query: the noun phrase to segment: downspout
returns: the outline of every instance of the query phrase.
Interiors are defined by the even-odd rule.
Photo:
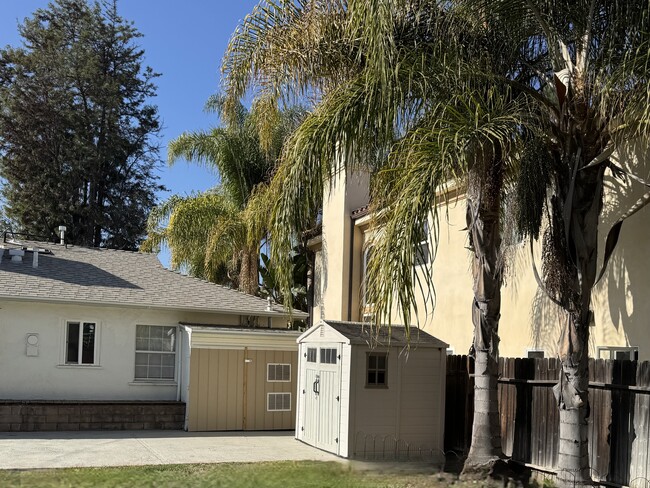
[[[313,325],[314,291],[314,278],[315,256],[315,252],[312,252],[306,244],[304,247],[306,253],[307,265],[307,278],[306,282],[307,288],[307,310],[309,314],[307,321],[307,328],[311,328]]]
[[[189,424],[189,410],[188,406],[190,394],[189,396],[189,377],[188,380],[188,385],[183,384],[183,377],[179,375],[178,397],[180,402],[181,393],[181,389],[184,385],[188,392],[186,405],[185,412],[185,416],[183,429],[188,432]],[[188,343],[187,357],[188,363],[188,372],[191,373],[191,371],[189,368],[189,364],[191,357],[191,342],[192,328],[182,325],[178,325],[187,333]],[[181,365],[183,360],[181,356]],[[182,370],[182,366],[178,369]]]
[[[183,374],[183,346],[182,348],[183,340],[181,334],[179,334],[181,340],[178,341],[178,345],[177,358],[178,356],[177,388],[176,401],[179,402],[181,401],[181,389]]]
[[[350,236],[349,263],[348,290],[348,300],[347,321],[351,321],[352,302],[353,290],[353,275],[354,253],[354,239],[355,223],[354,219],[350,216],[351,231]]]

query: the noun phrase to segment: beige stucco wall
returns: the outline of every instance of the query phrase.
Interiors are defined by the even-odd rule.
[[[650,300],[646,298],[650,291],[650,259],[646,250],[650,248],[650,208],[646,207],[623,223],[617,249],[602,280],[594,289],[592,300],[595,317],[595,327],[591,330],[590,355],[596,356],[598,346],[639,346],[639,360],[650,360],[650,335],[648,331],[648,318],[650,314]],[[465,199],[461,195],[440,212],[440,229],[437,255],[432,270],[436,296],[435,307],[429,302],[426,312],[423,297],[419,295],[418,322],[426,331],[448,343],[456,354],[466,354],[472,342],[471,308],[472,286],[465,220]],[[524,357],[529,349],[543,349],[547,357],[555,357],[563,314],[538,289],[532,270],[529,244],[521,243],[510,250],[506,278],[502,293],[502,314],[500,326],[501,356]],[[607,196],[599,227],[601,243],[599,261],[602,262],[602,254],[607,233],[613,224],[643,193],[644,188],[637,183],[622,184],[609,178],[607,182]],[[328,273],[330,288],[325,299],[325,319],[338,320],[348,318],[327,305],[328,298],[336,294],[333,288],[332,269]],[[361,244],[355,239],[353,276],[361,276]],[[620,159],[622,166],[630,166],[626,161],[640,161],[639,155],[632,154]],[[650,171],[637,165],[634,172],[647,180],[650,175]],[[358,306],[353,306],[351,320],[361,320],[361,315]],[[316,271],[327,268],[327,262],[321,259],[316,266]],[[353,295],[359,297],[360,287],[356,279]],[[539,267],[539,245],[535,244],[536,261]],[[356,227],[367,229],[362,219]],[[365,242],[370,236],[363,232],[361,240]],[[399,317],[394,315],[395,322],[400,323]]]
[[[32,400],[36,399],[59,400],[176,400],[179,387],[174,380],[165,384],[155,383],[134,382],[135,356],[135,330],[137,324],[175,326],[180,322],[229,325],[239,325],[239,317],[205,313],[151,310],[143,308],[127,308],[45,304],[14,301],[1,301],[0,307],[0,399]],[[86,320],[98,323],[98,352],[99,364],[95,366],[72,366],[64,364],[65,324],[66,320]],[[38,334],[38,356],[26,356],[26,334]],[[177,354],[177,377],[179,372],[180,355]],[[279,320],[276,325],[282,325],[283,321]]]
[[[595,317],[595,327],[591,330],[590,354],[595,357],[599,346],[639,346],[639,360],[650,360],[650,336],[647,332],[647,319],[650,315],[650,301],[644,298],[650,290],[650,260],[645,250],[650,246],[650,208],[645,208],[624,223],[617,249],[602,280],[594,289],[592,300]],[[471,317],[472,282],[465,224],[465,199],[461,197],[448,206],[448,221],[440,227],[440,236],[437,255],[432,267],[436,296],[435,306],[432,311],[429,303],[429,313],[424,312],[424,300],[420,293],[418,321],[426,331],[448,343],[456,354],[466,354],[471,344],[473,331]],[[525,357],[528,349],[543,349],[548,358],[556,355],[561,323],[564,315],[538,288],[533,274],[529,244],[521,243],[510,250],[506,277],[502,292],[502,314],[500,324],[500,354],[506,357]],[[604,210],[600,226],[601,254],[608,231],[621,213],[612,210],[611,201]],[[539,245],[535,245],[536,262],[539,270]],[[627,196],[625,205],[636,200],[636,196]]]
[[[347,320],[350,309],[350,292],[356,290],[350,288],[350,268],[354,270],[358,263],[357,256],[350,253],[351,234],[355,233],[358,242],[361,238],[360,232],[354,228],[350,215],[353,210],[368,202],[368,175],[364,173],[356,173],[346,179],[342,173],[334,177],[329,187],[325,189],[322,222],[322,240],[318,247],[316,259],[316,289],[314,305],[312,311],[315,323],[322,318],[337,318]]]

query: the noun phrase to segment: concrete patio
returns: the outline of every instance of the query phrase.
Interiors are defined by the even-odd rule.
[[[346,461],[341,458],[309,446],[294,439],[293,432],[253,432],[191,433],[179,431],[123,431],[109,432],[90,431],[86,432],[19,433],[0,433],[0,469],[31,469],[77,467],[123,466],[198,463],[253,462],[291,460]]]

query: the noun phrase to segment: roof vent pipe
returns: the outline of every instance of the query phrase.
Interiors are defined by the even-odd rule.
[[[13,262],[18,263],[22,262],[22,258],[24,255],[24,251],[21,249],[11,249],[9,250],[9,254],[11,257],[11,261]]]
[[[33,252],[33,260],[32,267],[34,268],[38,268],[38,261],[39,253],[37,249],[34,249]]]
[[[267,297],[267,302],[266,311],[272,311],[272,297],[270,296]]]
[[[67,230],[66,226],[62,226],[64,225],[58,227],[58,228],[60,235],[60,243],[63,245],[65,245],[65,231]]]

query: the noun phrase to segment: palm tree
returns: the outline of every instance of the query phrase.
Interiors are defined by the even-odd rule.
[[[263,104],[254,104],[250,112],[240,104],[231,109],[227,125],[209,131],[187,132],[171,142],[168,151],[169,165],[181,158],[202,164],[218,172],[221,182],[213,189],[204,193],[184,197],[174,196],[157,207],[150,215],[148,240],[143,244],[143,250],[154,250],[165,244],[171,249],[171,264],[174,269],[185,267],[192,275],[235,287],[247,293],[256,294],[258,290],[258,268],[260,245],[266,233],[267,213],[264,207],[268,193],[268,183],[284,139],[301,118],[301,109],[295,108],[279,113],[270,113]],[[224,116],[225,97],[213,96],[207,101],[206,110]],[[263,125],[267,132],[260,132]]]
[[[486,31],[483,20],[456,16],[432,2],[348,1],[263,2],[246,19],[234,35],[224,62],[227,94],[238,98],[252,82],[257,82],[269,97],[282,93],[318,90],[318,104],[288,140],[278,172],[271,183],[282,187],[273,214],[273,257],[278,261],[286,260],[292,235],[314,213],[325,180],[338,171],[364,167],[376,173],[372,189],[376,235],[369,270],[369,298],[375,305],[376,321],[390,324],[391,312],[397,307],[407,328],[416,309],[416,292],[424,279],[424,288],[433,289],[431,274],[417,275],[413,270],[423,232],[422,222],[431,219],[437,226],[438,190],[451,180],[468,181],[468,227],[473,256],[474,285],[473,315],[477,364],[475,425],[468,467],[493,463],[501,454],[497,393],[498,326],[502,275],[500,227],[501,195],[505,176],[525,118],[525,105],[517,100],[525,94],[502,83],[489,88],[485,78],[474,76],[477,63],[483,76],[490,70],[506,72],[515,54],[502,40]],[[340,27],[324,32],[320,25],[329,26],[337,21]],[[303,56],[295,57],[299,45]],[[290,269],[287,262],[279,271]],[[490,54],[493,47],[500,55]]]
[[[560,411],[560,447],[558,467],[560,481],[566,485],[590,485],[587,429],[587,418],[589,413],[588,382],[589,328],[593,321],[590,292],[602,274],[613,251],[624,219],[650,202],[647,192],[631,209],[620,209],[622,216],[609,233],[605,247],[602,271],[598,271],[598,231],[599,215],[604,203],[604,179],[607,169],[621,179],[627,174],[612,156],[624,154],[632,144],[645,148],[639,154],[647,154],[650,138],[650,5],[647,1],[587,0],[564,2],[541,0],[469,0],[466,4],[472,8],[480,8],[488,22],[500,23],[521,51],[520,65],[532,68],[537,74],[528,81],[526,90],[532,91],[531,108],[536,114],[536,137],[522,163],[528,176],[520,188],[521,202],[520,226],[524,234],[534,238],[543,235],[543,276],[538,279],[547,296],[565,312],[566,318],[559,344],[562,374],[554,390]],[[649,185],[632,174],[627,175],[634,180]]]

